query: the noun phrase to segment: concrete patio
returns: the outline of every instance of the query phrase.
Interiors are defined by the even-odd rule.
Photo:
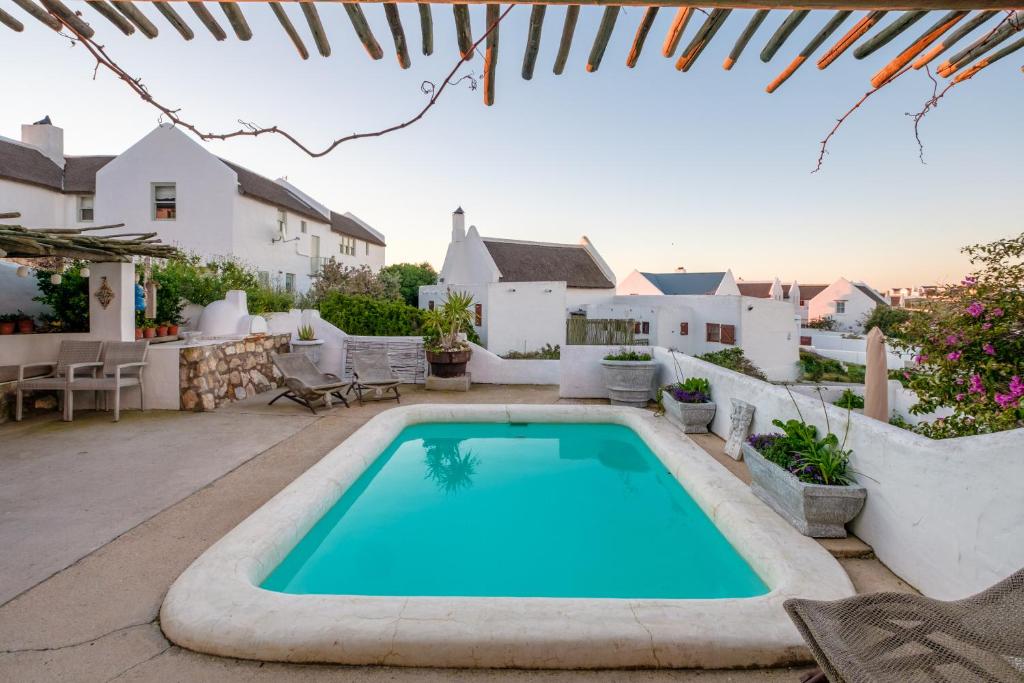
[[[205,414],[126,411],[120,424],[111,424],[109,415],[82,413],[70,424],[44,419],[0,426],[0,542],[10,551],[0,558],[0,680],[22,681],[193,680],[481,681],[490,680],[613,681],[796,681],[799,670],[741,671],[525,672],[486,670],[436,670],[290,665],[232,660],[197,654],[171,645],[162,635],[157,618],[162,598],[171,583],[196,557],[375,414],[395,406],[393,401],[323,411],[316,417],[295,404],[266,405],[267,394]],[[406,387],[402,402],[557,403],[557,387],[477,385],[469,394],[428,392]],[[858,590],[911,590],[854,540],[828,546],[840,559]],[[710,435],[697,442],[720,461],[721,441]],[[744,477],[743,464],[724,462],[737,476]]]

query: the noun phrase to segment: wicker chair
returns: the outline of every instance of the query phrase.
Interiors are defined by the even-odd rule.
[[[1022,569],[996,585],[976,595],[960,600],[947,602],[920,596],[895,593],[867,594],[832,602],[792,599],[784,603],[785,609],[800,631],[822,671],[804,678],[809,681],[830,681],[834,683],[913,683],[928,681],[974,681],[995,682],[1024,680],[1024,573]]]
[[[321,372],[317,367],[303,352],[272,354],[271,360],[282,374],[286,389],[267,404],[271,405],[281,398],[286,398],[306,407],[315,415],[317,414],[313,404],[317,400],[324,400],[326,406],[330,407],[332,397],[339,399],[348,408],[349,404],[342,394],[342,390],[350,387],[350,383],[344,381],[334,374]]]
[[[73,393],[80,390],[99,392],[104,392],[104,406],[107,392],[112,392],[114,399],[114,422],[119,421],[122,388],[138,387],[140,399],[140,410],[145,410],[143,374],[146,365],[145,361],[149,344],[147,340],[130,342],[108,342],[104,344],[102,356],[102,369],[95,377],[76,378],[70,385],[71,390],[67,392],[68,412],[73,410]]]
[[[63,421],[72,421],[70,394],[70,384],[77,379],[79,371],[85,370],[92,374],[101,365],[99,361],[102,345],[102,341],[78,341],[66,340],[61,342],[57,360],[22,365],[18,367],[15,416],[16,422],[23,419],[23,394],[26,390],[30,391],[47,390],[64,392]],[[43,377],[25,379],[26,370],[45,365],[53,366],[51,372]]]
[[[393,392],[395,400],[400,403],[399,387],[401,380],[390,365],[386,347],[368,349],[352,350],[353,381],[351,389],[356,392],[360,405],[363,405],[363,392],[373,392],[378,399],[389,398],[383,395],[387,392]]]

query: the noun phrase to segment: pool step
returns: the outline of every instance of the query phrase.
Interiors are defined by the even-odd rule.
[[[819,543],[835,557],[839,559],[871,559],[875,557],[874,553],[872,548],[857,537],[851,535],[846,538],[818,539]]]

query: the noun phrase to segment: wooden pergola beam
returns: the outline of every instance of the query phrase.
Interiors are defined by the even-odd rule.
[[[542,34],[543,23],[547,9],[546,5],[541,4],[532,6],[529,22],[526,45],[524,53],[521,75],[523,79],[528,80],[532,79],[534,71]]]
[[[15,32],[22,32],[24,29],[24,25],[17,19],[13,16],[9,14],[0,7],[0,22]]]
[[[758,10],[754,14],[736,41],[730,53],[725,59],[722,66],[726,70],[730,70],[736,63],[749,42],[760,26],[766,18],[770,10]]]
[[[404,29],[401,22],[397,4],[393,3],[384,3],[385,17],[392,35],[395,47],[398,63],[402,69],[408,69],[411,64],[411,60],[405,35]]]
[[[616,23],[619,14],[621,10],[621,6],[606,6],[604,10],[586,66],[586,70],[591,73],[596,71],[599,67]]]
[[[173,246],[161,243],[155,232],[97,236],[83,234],[90,231],[123,227],[123,224],[106,225],[80,229],[31,229],[17,224],[0,224],[0,252],[11,258],[36,258],[49,257],[128,262],[135,256],[148,256],[160,258],[173,258],[180,254]],[[13,217],[7,214],[0,218]]]
[[[928,11],[905,12],[891,24],[871,38],[860,45],[854,51],[854,58],[863,59],[886,45],[925,15]]]
[[[76,33],[87,38],[92,38],[94,35],[94,31],[88,23],[83,20],[80,16],[65,5],[59,0],[41,0],[44,8],[53,15],[61,22],[72,28]]]
[[[970,45],[954,55],[939,66],[938,73],[944,77],[948,77],[953,73],[984,54],[1014,34],[1024,29],[1024,11],[1017,11],[990,33],[983,36]]]
[[[304,43],[284,9],[279,2],[270,2],[269,4],[274,14],[278,21],[298,52],[301,59],[306,60],[309,58],[309,53]]]
[[[383,51],[370,28],[360,5],[355,2],[343,2],[343,6],[357,36],[371,58],[375,60],[381,59],[383,55]]]
[[[462,58],[467,61],[471,61],[473,56],[472,49],[473,43],[469,11],[466,3],[452,4],[456,30],[456,35],[459,51]]]
[[[766,88],[766,92],[771,94],[789,78],[840,26],[852,13],[851,11],[838,11],[832,17],[783,71]]]
[[[611,2],[620,7],[645,7],[649,6],[670,7],[700,7],[714,9],[770,9],[793,10],[798,9],[863,11],[870,10],[906,11],[917,10],[936,10],[1019,9],[1021,0],[937,0],[781,0],[777,5],[762,0],[709,0],[698,3],[684,0],[543,0],[548,6],[579,4],[585,6],[607,7]],[[407,2],[438,4],[451,4],[451,0],[396,0],[400,3]],[[460,0],[461,5],[488,4],[488,0]],[[511,4],[537,5],[542,0],[514,0]],[[345,0],[365,4],[380,4],[385,0]],[[241,4],[263,2],[267,0],[236,0]],[[301,0],[316,2],[335,2],[338,0]]]
[[[888,64],[877,72],[872,79],[872,85],[878,88],[893,77],[925,49],[937,40],[954,26],[967,16],[968,12],[957,10],[948,13],[944,16]]]
[[[156,37],[159,32],[156,26],[129,0],[111,0],[114,7],[139,29],[142,34],[151,39]]]
[[[315,4],[310,2],[301,2],[300,5],[301,10],[306,20],[320,55],[328,58],[331,54],[331,47]]]
[[[662,55],[669,58],[673,56],[676,50],[687,25],[692,17],[695,8],[691,7],[679,7],[667,32],[662,48]]]
[[[989,10],[980,12],[962,25],[962,26],[944,38],[934,47],[915,61],[912,65],[914,69],[920,69],[932,61],[937,56],[953,46],[967,35],[999,13],[994,10]]]
[[[188,4],[200,21],[217,41],[222,41],[226,39],[227,35],[226,33],[206,7],[203,2],[195,1],[189,1]]]
[[[495,98],[495,80],[498,55],[499,37],[500,4],[489,4],[486,8],[486,23],[488,28],[492,27],[486,39],[485,46],[483,85],[484,95],[484,105],[489,106],[493,105]]]
[[[680,56],[675,65],[676,69],[684,72],[688,71],[726,20],[732,9],[713,9],[690,42]]]
[[[953,82],[958,83],[973,77],[979,71],[1024,47],[1024,38],[1016,41],[987,57],[981,59],[967,69],[956,76]]]
[[[11,0],[24,11],[34,18],[53,30],[58,31],[62,28],[62,24],[45,10],[37,5],[31,0]]]
[[[642,51],[644,45],[658,13],[659,9],[657,6],[647,8],[637,29],[632,46],[626,60],[626,64],[628,68],[634,68]]]
[[[420,19],[421,33],[421,42],[423,55],[428,56],[433,53],[433,26],[431,6],[421,2],[417,4]]]
[[[191,28],[178,13],[168,2],[161,1],[157,1],[153,3],[165,19],[179,34],[184,40],[189,41],[194,39],[195,35]]]
[[[766,63],[770,61],[793,32],[803,21],[809,13],[809,10],[793,10],[787,16],[770,38],[760,54],[761,61]]]
[[[886,15],[888,11],[878,10],[870,12],[862,18],[821,57],[817,63],[818,69],[824,69],[854,44]]]
[[[104,0],[86,0],[86,3],[93,9],[112,24],[125,35],[131,35],[136,31],[135,26],[113,7]]]
[[[553,73],[560,76],[563,73],[571,47],[575,29],[579,17],[580,5],[569,5],[566,9],[566,13],[561,34],[559,46],[553,68]]]
[[[247,41],[251,39],[253,35],[250,27],[239,5],[241,3],[233,2],[218,2],[222,9],[237,38],[242,41]]]

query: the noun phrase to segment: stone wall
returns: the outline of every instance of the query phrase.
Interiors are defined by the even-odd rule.
[[[181,409],[198,412],[213,411],[222,403],[243,399],[272,389],[282,384],[280,374],[270,359],[270,354],[289,352],[291,334],[279,334],[209,345],[182,348],[179,357]]]

